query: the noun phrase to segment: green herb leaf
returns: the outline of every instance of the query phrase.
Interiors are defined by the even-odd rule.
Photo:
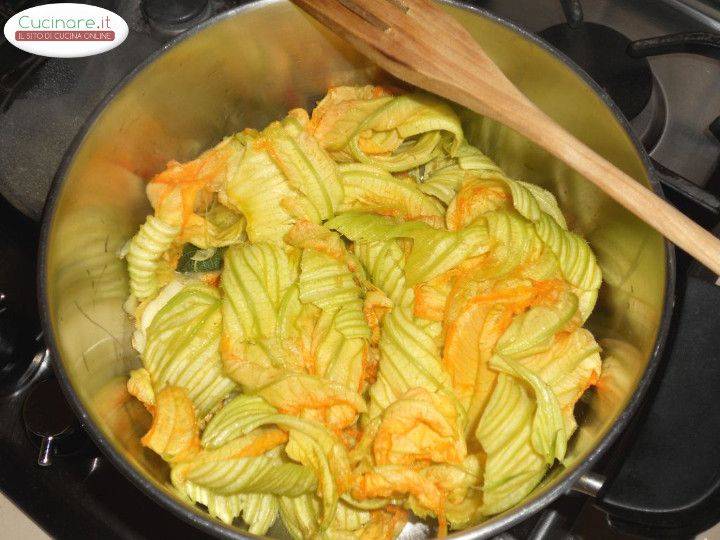
[[[210,272],[220,270],[222,266],[223,254],[221,249],[216,248],[202,249],[190,243],[186,243],[183,247],[183,251],[176,268],[177,271],[183,273],[199,273]]]

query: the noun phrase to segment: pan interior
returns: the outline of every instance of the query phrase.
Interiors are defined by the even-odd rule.
[[[122,307],[128,293],[127,271],[116,254],[150,211],[144,193],[144,180],[163,168],[169,159],[188,160],[229,134],[245,127],[261,127],[295,107],[311,108],[330,86],[386,81],[386,77],[349,47],[284,0],[268,0],[245,6],[202,27],[150,62],[115,94],[91,125],[68,163],[55,194],[54,212],[49,215],[44,281],[48,322],[55,340],[60,366],[95,432],[112,456],[145,486],[170,499],[175,497],[165,486],[168,472],[161,460],[142,447],[139,440],[150,423],[143,407],[126,393],[126,373],[140,364],[130,345],[131,324]],[[466,112],[462,113],[466,135],[513,177],[539,184],[555,192],[572,229],[584,235],[596,253],[605,276],[597,307],[588,325],[603,346],[604,370],[600,385],[585,396],[578,408],[580,427],[571,442],[565,467],[556,467],[525,503],[536,501],[580,465],[615,422],[631,398],[652,356],[664,305],[666,268],[663,238],[564,165],[508,128]],[[579,75],[551,53],[509,27],[473,11],[448,5],[448,9],[465,25],[512,81],[548,114],[584,142],[633,177],[647,184],[647,174],[639,151],[607,105]],[[515,508],[462,535],[475,538],[494,532],[523,513]],[[430,534],[420,525],[413,527],[413,538]],[[210,519],[199,510],[192,520],[207,524]],[[242,533],[238,529],[219,527],[229,535]]]

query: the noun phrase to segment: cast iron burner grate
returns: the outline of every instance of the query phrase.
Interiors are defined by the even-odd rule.
[[[566,22],[556,24],[541,31],[537,34],[570,58],[605,90],[631,124],[633,130],[648,152],[655,148],[660,139],[667,120],[667,104],[661,88],[645,55],[632,54],[633,43],[626,35],[606,25],[584,21],[582,7],[579,0],[561,0]]]
[[[654,56],[682,52],[697,54],[720,59],[720,35],[706,32],[682,32],[631,41],[626,35],[604,24],[585,21],[581,0],[560,0],[566,21],[548,27],[538,32],[539,36],[565,54],[590,76],[597,84],[605,90],[629,122],[633,131],[648,152],[652,153],[658,146],[668,123],[668,101],[662,86],[656,76],[648,59]],[[689,180],[652,159],[655,178],[671,190],[698,207],[717,215],[720,211],[720,201],[715,195],[700,188]],[[720,140],[720,116],[708,128]]]

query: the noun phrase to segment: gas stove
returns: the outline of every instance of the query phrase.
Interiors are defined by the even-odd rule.
[[[206,18],[239,4],[232,0],[101,0],[92,3],[115,11],[127,21],[131,32],[123,45],[100,56],[76,59],[35,58],[0,40],[0,261],[0,435],[0,490],[46,531],[59,538],[96,537],[110,538],[203,537],[201,533],[155,505],[109,464],[86,436],[64,400],[50,368],[52,360],[44,347],[35,305],[35,261],[40,217],[49,187],[66,147],[96,105],[125,74],[174,36]],[[510,20],[549,41],[586,70],[615,101],[650,154],[670,201],[709,229],[720,221],[720,5],[707,0],[476,0],[475,5]],[[542,512],[504,534],[502,538],[620,538],[628,535],[690,537],[720,522],[720,414],[713,398],[720,384],[720,324],[715,316],[720,298],[717,278],[679,252],[677,308],[663,362],[642,408],[619,441],[579,487]],[[0,1],[0,22],[37,2],[20,0]]]

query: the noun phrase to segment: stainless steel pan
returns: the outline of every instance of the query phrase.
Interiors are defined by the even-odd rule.
[[[130,346],[131,323],[121,307],[128,293],[126,269],[115,253],[134,232],[148,211],[143,182],[170,159],[189,159],[227,134],[248,126],[259,127],[297,106],[310,107],[332,85],[365,83],[385,79],[372,65],[285,0],[262,0],[225,13],[180,36],[137,68],[105,99],[72,145],[57,175],[45,213],[40,259],[40,304],[58,378],[86,429],[115,465],[160,505],[211,534],[232,538],[248,537],[248,532],[214,521],[201,510],[183,503],[167,486],[167,468],[138,442],[150,423],[147,413],[125,391],[126,373],[140,363]],[[468,137],[513,176],[548,187],[557,195],[572,227],[589,239],[605,275],[596,312],[588,323],[605,350],[604,373],[597,389],[591,391],[577,408],[581,426],[572,440],[566,463],[553,469],[547,478],[522,504],[474,528],[451,535],[460,538],[482,538],[494,535],[532,514],[574,487],[592,491],[599,486],[584,474],[625,426],[651,379],[665,337],[671,311],[674,276],[672,252],[660,236],[561,163],[501,125],[465,113],[465,127]],[[648,158],[607,96],[568,60],[530,34],[483,11],[458,2],[447,2],[445,7],[464,24],[511,79],[530,98],[568,130],[638,180],[658,190]],[[419,524],[412,535],[427,536],[430,532]]]

